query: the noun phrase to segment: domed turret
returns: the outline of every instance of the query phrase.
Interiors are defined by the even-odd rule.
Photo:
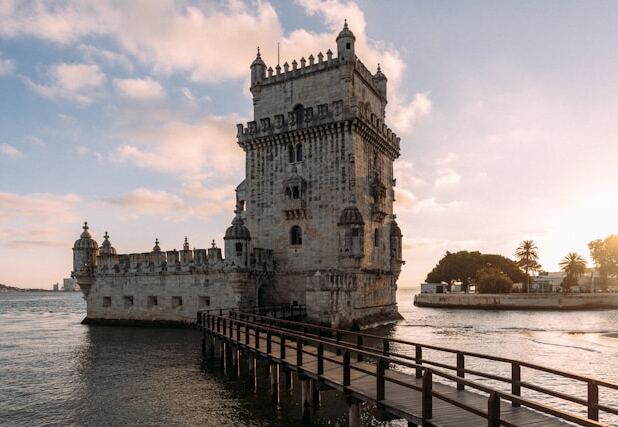
[[[402,258],[402,233],[400,228],[394,218],[393,219],[390,225],[390,238],[391,260],[391,264],[395,270],[400,270],[403,263]]]
[[[264,62],[261,57],[260,51],[258,46],[257,50],[257,54],[255,59],[252,63],[250,67],[251,71],[251,85],[252,87],[257,84],[259,84],[264,80],[266,72],[266,66]]]
[[[338,57],[340,61],[347,61],[355,59],[355,53],[354,49],[355,37],[353,33],[349,29],[347,24],[347,20],[345,20],[343,29],[338,35],[336,39],[338,52]]]
[[[157,237],[155,240],[155,246],[153,248],[153,252],[161,252],[161,249],[159,245],[159,241]]]
[[[347,207],[342,210],[339,218],[338,225],[364,225],[364,221],[362,215],[359,210],[355,207]]]
[[[98,243],[93,239],[88,231],[89,228],[86,221],[83,227],[83,231],[79,239],[75,241],[73,248],[74,260],[73,265],[73,269],[75,273],[86,272],[91,272],[96,263],[96,258],[98,254]]]
[[[225,233],[224,239],[225,243],[225,259],[228,263],[232,263],[236,266],[243,267],[247,267],[249,259],[249,241],[252,239],[248,228],[244,224],[244,220],[240,217],[240,212],[238,209],[235,211],[236,215],[232,222],[232,226],[228,227]]]
[[[109,236],[107,230],[104,235],[104,241],[101,246],[100,251],[100,255],[116,255],[116,251],[114,247],[111,244],[109,240]]]

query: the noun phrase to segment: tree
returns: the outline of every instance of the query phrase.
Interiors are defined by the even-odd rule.
[[[530,272],[538,271],[542,266],[538,263],[538,248],[533,240],[525,240],[520,243],[518,248],[516,249],[515,254],[517,258],[518,265],[524,270],[526,277],[526,291],[529,291],[530,283]]]
[[[508,275],[496,267],[485,267],[477,271],[478,280],[477,278],[477,291],[480,293],[510,293],[512,288],[513,282]]]
[[[618,275],[618,235],[612,235],[604,239],[599,239],[591,241],[588,245],[591,257],[599,273],[601,281],[601,290],[606,291],[608,286],[608,277]]]
[[[463,285],[463,289],[467,290],[470,285],[476,283],[478,278],[477,272],[481,269],[487,267],[495,267],[503,272],[514,282],[520,282],[525,280],[525,276],[517,264],[512,260],[500,255],[488,254],[483,254],[477,251],[472,252],[464,251],[453,253],[447,251],[445,255],[427,276],[426,281],[432,283],[461,281]]]
[[[563,280],[561,286],[565,292],[569,292],[572,286],[577,286],[579,276],[585,272],[586,262],[584,258],[579,254],[575,252],[570,252],[559,263],[561,270],[566,273],[566,277]]]

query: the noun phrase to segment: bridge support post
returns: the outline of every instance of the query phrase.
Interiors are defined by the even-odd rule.
[[[301,376],[300,378],[301,386],[301,404],[303,415],[303,420],[309,414],[310,410],[311,402],[310,403],[311,395],[311,385],[309,379]]]
[[[311,407],[315,409],[317,409],[320,405],[320,393],[319,388],[320,386],[319,381],[315,380],[310,380],[311,390],[311,395],[310,399]]]
[[[283,373],[283,378],[285,389],[286,390],[290,390],[292,387],[292,373],[290,369],[286,369],[282,367],[281,368],[281,369]]]
[[[349,427],[361,427],[360,410],[360,401],[356,399],[351,397],[347,397],[346,400],[348,407]]]
[[[248,358],[248,371],[249,381],[252,388],[253,389],[255,389],[256,382],[255,367],[255,356],[251,353],[249,353]]]
[[[271,400],[273,405],[278,405],[278,366],[275,364],[270,364],[270,380],[271,396]]]

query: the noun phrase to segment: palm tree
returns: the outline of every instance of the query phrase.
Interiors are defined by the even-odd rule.
[[[536,243],[532,240],[525,240],[520,243],[520,246],[516,249],[515,254],[518,259],[518,265],[525,270],[527,283],[526,284],[526,289],[529,293],[530,281],[530,272],[537,271],[542,267],[538,262],[538,249]]]
[[[562,287],[566,292],[570,291],[571,286],[578,284],[578,278],[585,272],[586,266],[586,261],[581,255],[575,252],[570,252],[559,263],[561,270],[567,274],[562,283]]]

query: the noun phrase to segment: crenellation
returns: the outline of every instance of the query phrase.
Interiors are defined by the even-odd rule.
[[[355,37],[346,24],[337,38],[337,56],[330,50],[301,58],[274,68],[266,66],[259,51],[250,66],[254,111],[253,120],[237,125],[237,142],[245,152],[245,178],[236,189],[236,203],[232,225],[225,230],[223,249],[213,242],[208,249],[191,249],[186,236],[181,250],[161,250],[158,238],[152,251],[117,255],[106,232],[101,247],[89,236],[87,223],[73,250],[73,272],[88,302],[88,319],[113,319],[194,322],[197,310],[282,303],[307,304],[309,320],[343,327],[393,319],[398,315],[395,292],[403,260],[401,252],[402,236],[393,213],[393,163],[399,155],[399,137],[385,124],[386,78],[379,68],[373,75],[354,54]]]

